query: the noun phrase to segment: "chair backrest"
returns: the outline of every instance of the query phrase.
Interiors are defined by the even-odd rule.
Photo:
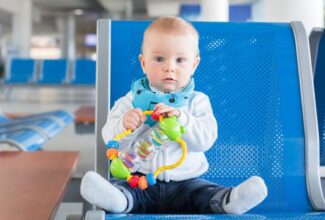
[[[36,60],[28,58],[12,58],[8,63],[5,82],[8,83],[29,83],[34,81],[35,80],[36,68],[36,64],[37,64]]]
[[[317,109],[318,125],[319,132],[320,150],[320,164],[325,167],[325,89],[324,85],[325,81],[325,36],[323,28],[316,28],[312,30],[312,31],[309,37],[310,47],[311,52],[312,62],[314,77],[314,82],[316,102]]]
[[[74,64],[73,77],[72,84],[91,85],[95,85],[96,73],[96,62],[92,60],[88,59],[83,59],[79,58],[81,59],[76,59]]]
[[[201,62],[194,76],[197,90],[202,91],[209,96],[218,122],[219,137],[212,149],[207,152],[210,167],[204,177],[223,185],[236,185],[250,176],[257,175],[264,177],[269,189],[269,197],[252,212],[269,212],[285,210],[306,211],[311,210],[311,205],[316,209],[325,209],[325,204],[322,194],[319,175],[319,161],[316,157],[319,152],[316,114],[308,42],[305,31],[301,23],[295,22],[291,24],[251,23],[229,23],[199,22],[194,24],[200,35],[200,48]],[[141,21],[111,21],[103,19],[98,21],[97,76],[96,141],[97,141],[96,170],[103,176],[108,176],[108,168],[105,153],[106,148],[101,136],[101,130],[105,122],[107,113],[117,99],[128,92],[132,81],[144,76],[137,58],[141,50],[142,35],[149,22]]]
[[[39,78],[38,83],[47,84],[61,84],[65,83],[68,71],[68,60],[66,59],[50,59],[48,60],[43,60],[41,63],[40,70],[40,74]]]
[[[309,42],[311,58],[313,73],[314,75],[315,73],[315,71],[318,54],[319,47],[321,47],[321,44],[320,44],[322,37],[323,39],[323,35],[324,29],[322,28],[313,28],[311,32],[310,33],[309,38]]]

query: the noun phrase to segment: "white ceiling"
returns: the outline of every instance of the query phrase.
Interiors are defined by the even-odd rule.
[[[104,17],[117,17],[121,19],[125,18],[128,19],[148,19],[147,5],[147,1],[163,1],[161,0],[32,0],[33,2],[34,12],[41,22],[34,19],[34,24],[35,30],[39,29],[54,28],[55,24],[55,18],[58,16],[65,16],[72,13],[76,9],[82,9],[84,12],[84,16],[77,16],[76,19],[78,32],[89,32],[89,28],[90,26],[95,28],[97,19]],[[4,29],[10,28],[11,24],[11,16],[10,14],[0,10],[0,22]],[[258,0],[229,0],[230,4],[245,4],[254,2]],[[186,2],[191,3],[196,2],[200,2],[203,0],[164,0],[168,5],[168,2]]]
[[[78,8],[86,10],[95,11],[99,10],[100,11],[106,10],[111,13],[114,14],[121,12],[125,13],[126,9],[131,6],[131,13],[137,15],[141,14],[146,13],[146,1],[158,1],[162,2],[162,0],[33,0],[35,6],[40,8],[49,10],[53,12],[58,11],[63,11],[72,10]],[[258,1],[256,0],[229,0],[230,4],[246,4]],[[201,2],[201,0],[163,0],[167,4],[170,2],[180,2],[184,3],[189,2],[191,3],[196,2]]]

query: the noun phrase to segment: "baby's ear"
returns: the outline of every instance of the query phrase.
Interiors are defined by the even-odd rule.
[[[194,75],[197,68],[200,62],[200,56],[196,56],[196,57],[193,63],[193,69],[191,77],[193,77],[193,75]]]
[[[197,56],[194,61],[193,68],[194,72],[198,66],[200,62],[200,56]]]
[[[144,56],[141,54],[139,54],[139,60],[143,71],[145,74],[145,63]]]

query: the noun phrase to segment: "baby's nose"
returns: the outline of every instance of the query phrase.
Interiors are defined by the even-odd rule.
[[[165,66],[164,64],[163,71],[166,72],[175,72],[175,64],[172,62],[168,62],[168,64],[167,62]]]

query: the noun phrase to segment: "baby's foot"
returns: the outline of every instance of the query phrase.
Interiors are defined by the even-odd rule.
[[[84,176],[81,181],[80,192],[83,198],[92,204],[104,209],[110,212],[116,213],[120,213],[126,210],[127,204],[127,200],[125,196],[121,191],[95,172],[89,170]]]
[[[226,213],[233,214],[242,214],[253,208],[260,203],[266,198],[267,194],[267,188],[262,178],[257,176],[253,176],[248,179],[230,191],[228,193],[223,200],[223,208]]]

